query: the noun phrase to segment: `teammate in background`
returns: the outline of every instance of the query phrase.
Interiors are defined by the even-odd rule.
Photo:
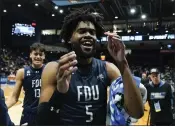
[[[19,98],[19,96],[21,92],[21,88],[23,87],[25,94],[23,105],[23,110],[21,118],[20,125],[27,123],[27,125],[31,125],[30,126],[35,124],[35,116],[37,112],[37,108],[39,100],[40,95],[41,83],[41,74],[44,67],[43,63],[45,58],[45,52],[44,45],[40,43],[35,43],[31,45],[30,50],[30,57],[32,62],[31,66],[27,66],[18,70],[16,76],[16,82],[12,95],[7,99],[6,104],[8,108],[9,108],[16,104]]]
[[[106,125],[107,97],[107,87],[116,79],[122,77],[124,85],[124,104],[125,108],[129,115],[133,117],[138,118],[142,117],[143,113],[143,106],[140,92],[136,85],[136,84],[132,77],[127,61],[125,57],[125,49],[124,45],[120,40],[119,36],[115,33],[111,33],[107,32],[105,33],[108,37],[108,51],[115,61],[118,67],[118,68],[113,64],[108,62],[102,61],[93,57],[96,50],[96,40],[101,38],[104,34],[104,31],[102,22],[102,18],[99,14],[95,14],[91,13],[89,9],[78,9],[65,17],[64,22],[61,33],[61,36],[63,40],[71,45],[72,51],[67,54],[63,55],[57,62],[52,62],[48,63],[44,69],[42,76],[42,88],[39,107],[38,111],[37,120],[38,125],[53,125],[50,121],[50,119],[56,119],[58,123],[54,125]],[[60,115],[51,116],[50,113],[51,111],[56,112]],[[57,103],[55,108],[53,102]]]
[[[11,120],[8,113],[8,109],[5,103],[4,91],[0,88],[0,126],[13,126],[14,124]]]
[[[158,69],[156,68],[152,68],[150,72],[151,74],[150,73],[151,82],[145,86],[147,89],[148,95],[147,99],[149,103],[150,109],[150,125],[153,126],[168,126],[172,124],[173,122],[172,105],[172,100],[174,101],[172,93],[171,85],[166,83],[166,82],[161,81],[160,77],[160,73]]]

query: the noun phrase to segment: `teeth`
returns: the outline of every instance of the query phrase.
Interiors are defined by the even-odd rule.
[[[83,45],[91,46],[92,45],[91,42],[84,42]]]

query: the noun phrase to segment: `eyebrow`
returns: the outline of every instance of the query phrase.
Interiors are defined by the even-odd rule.
[[[77,31],[82,30],[88,30],[97,31],[95,29],[91,28],[78,28]]]
[[[36,54],[41,54],[45,52],[34,52],[35,54],[38,53]]]

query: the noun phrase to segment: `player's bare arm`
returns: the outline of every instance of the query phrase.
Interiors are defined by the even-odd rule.
[[[10,108],[17,103],[18,100],[21,92],[23,77],[24,79],[24,69],[22,68],[18,70],[16,76],[16,83],[12,93],[8,99],[7,98],[6,104],[8,108]]]
[[[110,54],[112,56],[116,63],[118,67],[118,70],[117,68],[115,65],[107,63],[107,68],[109,77],[111,80],[111,82],[117,78],[121,74],[123,80],[124,88],[124,103],[125,109],[131,117],[137,118],[141,118],[143,115],[143,105],[140,91],[139,90],[136,86],[136,82],[134,81],[128,65],[127,61],[125,57],[125,47],[123,43],[120,40],[119,36],[114,33],[104,33],[109,36],[108,37],[109,41],[108,42],[108,47],[107,47]],[[120,72],[118,71],[119,68]]]
[[[41,78],[42,84],[40,100],[40,103],[44,102],[48,102],[53,94],[56,88],[60,93],[66,93],[68,90],[71,77],[70,78],[71,73],[77,69],[77,68],[73,66],[78,63],[77,62],[75,59],[76,57],[75,52],[71,52],[67,54],[66,54],[59,59],[58,63],[56,62],[52,62],[48,63],[43,71],[42,76],[42,80]],[[71,60],[73,62],[68,62]]]
[[[49,62],[45,67],[42,74],[41,81],[42,86],[41,89],[41,93],[39,103],[46,102],[48,102],[53,94],[56,88],[56,76],[57,70],[54,68],[58,68],[58,63],[56,62]]]
[[[77,68],[75,65],[78,63],[76,59],[76,55],[74,51],[72,52],[71,52],[67,54],[66,54],[60,58],[58,67],[57,78],[57,90],[62,93],[66,93],[68,91],[71,78],[71,74],[78,69]]]

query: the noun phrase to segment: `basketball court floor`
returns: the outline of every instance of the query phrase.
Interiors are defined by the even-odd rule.
[[[22,111],[22,101],[23,103],[24,94],[23,89],[20,95],[18,103],[11,108],[9,109],[9,113],[11,120],[16,124],[14,125],[19,125],[20,121],[20,119]],[[147,102],[145,105],[146,112],[145,110],[144,115],[140,120],[139,118],[139,121],[134,125],[147,125],[148,118],[149,112],[149,107]],[[8,85],[4,85],[0,87],[4,90],[5,97],[8,98],[12,92],[13,91],[13,87],[15,86]]]

